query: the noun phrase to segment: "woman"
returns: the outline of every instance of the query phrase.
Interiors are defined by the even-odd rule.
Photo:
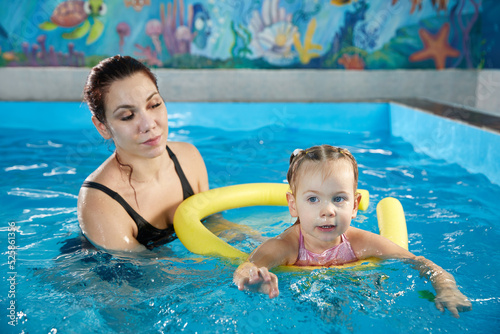
[[[86,179],[80,191],[78,201],[78,217],[83,234],[96,246],[110,250],[139,251],[160,245],[172,239],[173,229],[173,216],[178,205],[186,198],[196,193],[208,190],[208,179],[205,164],[198,150],[191,144],[180,142],[167,142],[168,132],[168,123],[166,106],[159,93],[155,76],[146,66],[131,57],[115,56],[102,61],[91,70],[84,89],[84,99],[92,113],[92,122],[103,138],[112,140],[116,148],[114,153]]]

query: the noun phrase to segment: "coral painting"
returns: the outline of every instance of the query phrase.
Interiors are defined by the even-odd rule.
[[[118,53],[136,56],[150,66],[180,68],[263,68],[274,69],[287,68],[357,70],[396,69],[450,69],[498,68],[500,64],[500,37],[495,31],[500,11],[500,2],[473,0],[320,0],[315,1],[283,0],[216,1],[212,0],[66,0],[38,1],[0,1],[0,66],[91,66],[101,59]]]

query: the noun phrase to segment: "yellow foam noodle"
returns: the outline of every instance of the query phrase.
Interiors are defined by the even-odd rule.
[[[181,203],[174,216],[174,228],[179,239],[188,250],[194,253],[202,255],[217,255],[230,258],[247,258],[249,255],[241,251],[223,241],[217,237],[204,226],[201,222],[202,219],[212,214],[226,210],[243,207],[254,206],[287,206],[286,194],[289,190],[288,184],[268,183],[251,183],[212,189],[195,195],[190,197]],[[362,196],[360,204],[360,210],[366,210],[369,204],[369,194],[367,190],[359,189],[358,191]]]
[[[408,250],[408,241],[407,228],[403,208],[399,200],[391,197],[388,197],[383,199],[378,203],[376,211],[377,211],[377,217],[380,234],[390,240],[399,245],[399,246]]]
[[[247,257],[248,255],[223,241],[217,237],[204,226],[201,222],[202,219],[212,214],[226,210],[243,207],[262,205],[280,206],[287,205],[286,194],[289,188],[287,184],[255,183],[253,184],[244,184],[212,189],[192,196],[185,200],[178,208],[174,216],[174,226],[177,236],[186,248],[192,252],[197,254],[206,255],[210,254],[233,258]]]
[[[368,209],[369,203],[369,192],[366,190],[362,189],[358,189],[357,191],[360,195],[361,193],[361,199],[359,205],[359,210],[361,210],[363,211]]]

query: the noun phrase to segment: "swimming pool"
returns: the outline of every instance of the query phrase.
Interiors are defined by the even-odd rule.
[[[178,240],[155,250],[149,258],[125,258],[81,247],[76,211],[76,198],[81,182],[112,152],[112,147],[101,139],[90,123],[88,110],[79,103],[58,103],[0,102],[4,122],[0,136],[0,174],[2,281],[0,296],[2,312],[0,327],[2,332],[95,333],[206,332],[295,332],[356,333],[494,332],[500,323],[499,254],[496,243],[499,239],[497,199],[500,195],[498,157],[491,147],[499,147],[499,135],[491,130],[480,129],[417,111],[400,104],[376,103],[352,103],[324,104],[169,103],[170,139],[191,142],[198,147],[206,162],[211,188],[249,182],[283,182],[290,153],[296,148],[325,143],[348,147],[359,161],[361,187],[370,190],[371,202],[368,210],[360,214],[352,225],[376,232],[375,204],[384,197],[393,196],[400,200],[405,210],[411,251],[431,259],[454,275],[462,291],[472,299],[473,310],[455,319],[436,310],[432,301],[433,287],[408,266],[397,261],[388,261],[373,270],[349,271],[319,269],[311,272],[278,271],[281,296],[270,301],[266,296],[239,292],[231,282],[235,264],[223,259],[208,258],[190,254]],[[223,213],[228,220],[251,226],[265,237],[274,236],[292,223],[286,209],[261,207],[235,210]],[[236,238],[233,243],[247,252],[259,244],[258,238]],[[16,326],[9,325],[12,308]],[[18,247],[14,253],[8,251],[9,244]]]

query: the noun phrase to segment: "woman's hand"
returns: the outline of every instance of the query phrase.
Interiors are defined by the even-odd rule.
[[[267,294],[271,298],[277,297],[279,295],[278,282],[277,276],[269,271],[266,267],[258,267],[254,264],[250,262],[245,262],[237,268],[234,274],[233,279],[239,290],[245,290]]]

